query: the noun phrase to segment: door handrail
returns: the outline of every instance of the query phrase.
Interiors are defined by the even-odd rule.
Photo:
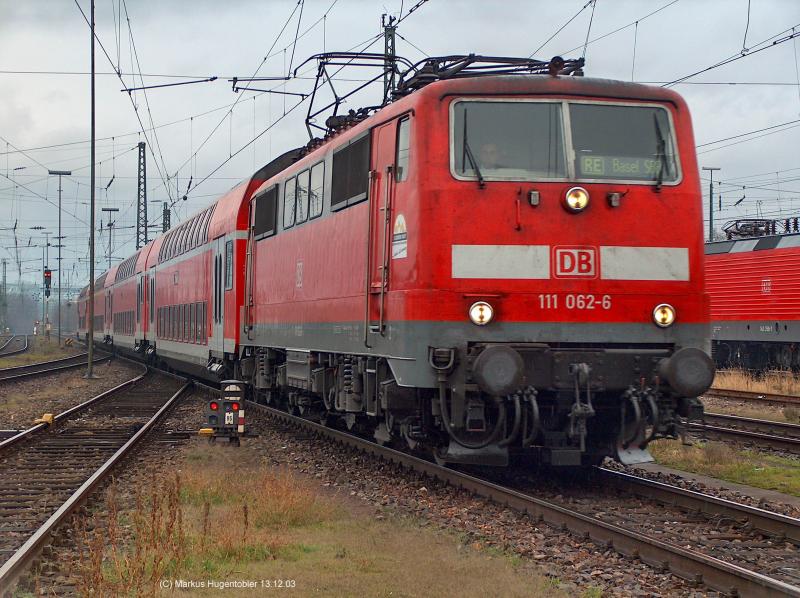
[[[370,324],[370,307],[371,285],[372,272],[371,271],[371,258],[372,248],[371,244],[372,238],[372,208],[375,184],[380,178],[379,172],[370,169],[369,174],[367,206],[367,231],[366,254],[365,297],[364,332],[364,346],[371,349],[369,342]]]

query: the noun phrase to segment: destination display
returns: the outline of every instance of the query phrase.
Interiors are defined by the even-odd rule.
[[[590,156],[581,156],[578,161],[578,173],[581,178],[635,179],[648,180],[656,180],[662,160],[657,159],[626,156],[604,156],[592,155]],[[666,168],[664,174],[666,179],[670,168]]]

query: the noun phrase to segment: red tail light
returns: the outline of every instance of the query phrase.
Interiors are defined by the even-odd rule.
[[[239,411],[240,407],[239,403],[235,402],[232,405],[232,410],[235,411]]]
[[[214,411],[218,410],[219,406],[217,402],[211,402],[210,405],[210,409]]]

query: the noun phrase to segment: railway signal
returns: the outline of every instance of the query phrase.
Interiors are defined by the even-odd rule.
[[[52,272],[49,268],[45,268],[44,273],[44,277],[45,297],[49,297],[51,293]]]
[[[218,438],[227,438],[231,444],[239,445],[240,437],[245,435],[244,383],[237,380],[227,380],[221,382],[221,398],[215,398],[209,401],[206,406],[206,427],[199,430],[199,434],[207,436],[212,442]]]

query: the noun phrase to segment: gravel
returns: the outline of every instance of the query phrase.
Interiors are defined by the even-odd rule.
[[[572,593],[594,588],[602,589],[603,595],[624,596],[695,596],[716,595],[703,588],[694,588],[691,584],[668,573],[660,572],[640,561],[626,558],[612,550],[538,523],[527,516],[425,477],[322,439],[318,439],[283,427],[251,408],[249,421],[260,434],[259,438],[248,441],[247,445],[262,453],[268,462],[278,466],[286,466],[317,479],[321,486],[362,501],[372,508],[376,518],[393,517],[412,518],[421,525],[458,531],[465,547],[498,549],[535,562],[543,574],[553,579],[554,585]]]
[[[795,505],[774,501],[770,501],[754,497],[733,489],[710,486],[696,480],[690,479],[677,474],[650,471],[633,466],[628,467],[614,461],[606,460],[604,468],[627,473],[651,480],[679,487],[701,493],[786,515],[791,517],[800,518],[800,508]]]
[[[58,414],[130,379],[141,374],[144,368],[118,359],[107,363],[96,364],[94,370],[99,379],[91,381],[84,379],[85,370],[80,368],[43,376],[38,376],[16,381],[0,382],[0,429],[24,429],[33,425],[33,420],[45,413]]]

